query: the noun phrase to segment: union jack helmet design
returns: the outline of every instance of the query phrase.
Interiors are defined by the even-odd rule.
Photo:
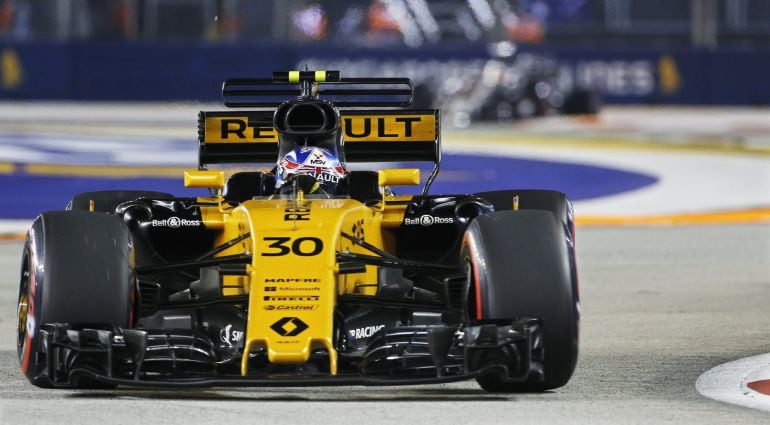
[[[346,171],[337,157],[328,150],[317,147],[308,146],[297,148],[287,153],[277,164],[276,177],[276,188],[282,187],[290,176],[296,174],[304,174],[313,176],[327,192],[334,193],[337,185],[346,174]]]

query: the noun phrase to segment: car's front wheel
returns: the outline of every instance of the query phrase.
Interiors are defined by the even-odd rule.
[[[518,211],[502,211],[480,216],[471,223],[465,234],[460,259],[469,267],[471,284],[469,310],[471,320],[508,320],[528,317],[542,319],[545,381],[534,379],[527,382],[511,382],[499,374],[484,375],[477,379],[482,388],[493,392],[542,391],[557,388],[566,384],[572,375],[577,361],[579,312],[572,247],[565,228],[553,212],[543,210],[522,210]]]
[[[43,324],[64,323],[77,327],[101,328],[109,330],[128,327],[132,319],[134,282],[135,278],[131,236],[123,221],[117,216],[101,213],[77,211],[53,211],[39,215],[28,232],[23,251],[18,301],[17,305],[18,325],[17,347],[21,370],[34,385],[44,387],[53,385],[45,370],[46,360],[40,329]]]

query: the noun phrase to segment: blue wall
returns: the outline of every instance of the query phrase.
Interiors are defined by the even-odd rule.
[[[551,56],[569,64],[577,74],[588,65],[596,63],[599,69],[593,80],[600,87],[606,101],[626,103],[741,105],[770,105],[770,85],[766,82],[770,77],[770,52],[742,51],[647,50],[621,49],[595,51],[583,49],[552,49],[545,47],[536,51],[541,54]],[[664,63],[668,64],[668,74],[663,76]],[[647,78],[652,78],[652,87],[646,87]],[[602,71],[606,73],[605,78],[601,78]],[[665,82],[671,84],[664,89]]]
[[[122,100],[164,100],[191,99],[209,101],[218,99],[222,79],[229,77],[249,77],[268,76],[274,70],[293,69],[308,58],[323,62],[344,59],[351,61],[372,60],[376,61],[441,62],[453,61],[453,66],[489,58],[483,46],[444,47],[418,50],[341,48],[327,45],[313,45],[165,44],[91,42],[10,44],[0,42],[0,98],[27,99]],[[627,49],[607,50],[571,49],[538,46],[522,49],[522,53],[553,59],[559,63],[560,70],[575,82],[597,87],[607,103],[739,104],[770,104],[770,84],[764,83],[770,74],[770,52],[708,51],[660,51]]]

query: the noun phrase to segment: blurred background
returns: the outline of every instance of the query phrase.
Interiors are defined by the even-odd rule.
[[[435,192],[460,192],[507,187],[557,189],[580,202],[578,213],[643,214],[762,207],[770,204],[770,83],[770,0],[227,0],[0,0],[0,181],[4,197],[18,201],[0,206],[0,218],[30,219],[41,210],[61,208],[78,191],[123,188],[153,188],[183,195],[178,168],[197,164],[196,121],[198,111],[223,109],[220,100],[221,82],[228,77],[267,77],[275,70],[308,69],[340,70],[343,76],[408,76],[415,84],[414,108],[441,108],[445,154]],[[642,154],[660,148],[706,148],[716,158],[710,163],[700,156],[687,168],[679,157],[646,157]],[[752,155],[750,167],[740,162],[728,168],[726,151]],[[613,156],[607,148],[630,145],[641,150]]]
[[[763,0],[359,0],[351,1],[307,0],[0,0],[1,99],[135,100],[218,100],[221,79],[236,76],[264,76],[275,70],[301,67],[342,69],[347,76],[407,74],[417,85],[416,106],[441,106],[454,125],[462,127],[475,120],[506,120],[558,113],[595,113],[605,104],[766,105],[770,100],[770,84],[764,83],[770,73],[770,2]]]

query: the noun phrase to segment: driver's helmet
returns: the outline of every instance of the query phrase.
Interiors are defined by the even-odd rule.
[[[336,156],[328,150],[313,146],[307,146],[293,149],[281,158],[277,165],[276,173],[276,189],[286,188],[296,177],[301,175],[313,177],[317,183],[308,188],[304,183],[302,189],[306,194],[315,193],[320,190],[329,194],[338,194],[342,186],[346,171],[342,164]],[[306,177],[301,180],[308,180]]]

